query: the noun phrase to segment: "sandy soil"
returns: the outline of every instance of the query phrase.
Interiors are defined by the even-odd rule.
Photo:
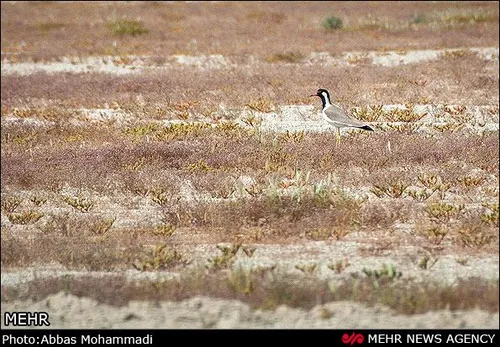
[[[10,62],[8,58],[3,60],[1,70],[2,75],[16,74],[27,75],[38,72],[59,73],[69,72],[74,73],[82,73],[95,72],[117,74],[139,73],[145,70],[158,69],[167,69],[179,66],[202,69],[224,69],[235,67],[236,63],[231,58],[220,55],[208,55],[196,56],[175,55],[165,58],[165,63],[158,64],[154,61],[154,57],[142,56],[130,56],[125,60],[119,57],[108,56],[98,57],[65,57],[53,62]],[[374,65],[389,66],[389,67],[410,64],[420,63],[440,59],[444,54],[467,52],[477,53],[480,58],[487,60],[498,60],[499,51],[497,47],[482,47],[478,48],[424,50],[390,51],[347,52],[337,56],[333,56],[326,52],[314,52],[297,64],[320,66],[355,66],[361,60]],[[248,56],[244,62],[238,62],[238,66],[244,68],[267,63],[254,56]]]
[[[240,301],[198,297],[179,302],[155,302],[133,301],[122,307],[113,307],[88,298],[75,296],[61,292],[37,301],[22,301],[2,302],[1,313],[16,311],[44,311],[49,313],[52,328],[291,328],[499,328],[499,314],[477,310],[467,311],[437,311],[409,316],[400,315],[383,306],[369,307],[363,304],[348,302],[335,302],[317,306],[310,310],[281,307],[274,311],[254,310]],[[360,272],[364,268],[379,268],[385,264],[393,264],[407,278],[417,281],[436,281],[449,285],[460,279],[476,276],[498,282],[499,264],[498,254],[471,254],[466,256],[450,253],[431,258],[432,266],[428,268],[419,267],[420,258],[433,255],[422,252],[414,237],[406,239],[405,234],[415,226],[409,225],[398,225],[385,234],[367,232],[350,234],[339,241],[302,242],[289,245],[253,244],[256,250],[252,257],[239,253],[234,265],[249,269],[277,266],[275,270],[300,276],[297,265],[317,264],[314,276],[335,282]],[[136,57],[125,63],[112,57],[64,58],[57,62],[45,63],[12,63],[6,60],[2,62],[1,75],[17,74],[26,75],[42,71],[50,73],[72,72],[77,73],[97,72],[118,74],[135,73],[148,69],[167,68],[180,65],[205,69],[227,68],[232,66],[231,58],[216,55],[198,57],[177,55],[168,58],[162,66],[148,64],[148,58]],[[334,57],[327,53],[313,53],[300,64],[321,64],[327,66],[343,66],[364,59],[375,65],[394,66],[435,60],[447,52],[456,52],[460,49],[446,50],[429,50],[373,52],[353,52]],[[265,131],[329,131],[319,117],[317,106],[289,105],[280,107],[276,112],[256,115],[262,119],[261,128]],[[151,222],[158,212],[150,201],[141,201],[139,197],[102,197],[100,213],[111,213],[118,217],[114,227],[151,227]],[[116,274],[111,272],[69,271],[59,266],[42,265],[37,267],[18,269],[2,269],[1,286],[27,288],[35,279],[66,276],[75,277],[92,275],[100,278]],[[468,129],[477,133],[498,131],[498,106],[471,106],[466,107],[472,118],[467,124]],[[180,251],[190,255],[193,267],[201,265],[217,252],[215,240],[199,239],[199,235],[191,235],[191,239],[180,240]],[[132,116],[116,110],[103,109],[99,110],[82,110],[80,119],[69,119],[75,123],[87,124],[91,121],[125,121]],[[428,113],[421,121],[420,131],[432,132],[432,124],[452,122],[452,117],[436,119],[432,114],[443,113],[444,105],[417,105],[418,111]],[[144,272],[129,270],[123,272],[130,280],[147,279],[154,281],[176,278],[180,273],[170,272]],[[44,120],[6,116],[2,118],[2,125],[13,123],[30,123],[42,126],[48,124]],[[485,59],[498,61],[498,47],[470,49]],[[32,231],[10,223],[2,210],[2,230],[7,225],[11,232],[18,235]],[[351,264],[339,274],[327,268],[330,263],[347,258]],[[127,210],[112,201],[143,206],[142,210]],[[184,195],[195,194],[187,183]],[[47,204],[41,211],[49,212],[54,208]],[[382,122],[376,126],[383,130],[388,124]],[[247,63],[250,67],[256,57],[249,57]],[[402,105],[387,105],[384,107],[402,107]],[[390,242],[397,238],[398,243],[394,245]],[[240,119],[245,116],[243,110]]]
[[[202,297],[196,297],[180,302],[131,302],[126,306],[119,308],[101,304],[87,298],[80,298],[59,292],[39,302],[13,302],[2,305],[2,318],[4,311],[43,311],[49,313],[50,328],[113,328],[136,329],[199,329],[203,328],[224,329],[299,329],[310,328],[323,329],[362,328],[399,328],[434,329],[438,328],[461,329],[476,329],[480,328],[499,329],[499,313],[488,313],[477,310],[469,311],[440,311],[410,316],[398,315],[384,307],[367,307],[360,304],[348,302],[338,302],[319,305],[310,310],[295,309],[283,306],[274,311],[251,310],[247,305],[235,300],[221,300]],[[6,328],[2,319],[1,326]]]

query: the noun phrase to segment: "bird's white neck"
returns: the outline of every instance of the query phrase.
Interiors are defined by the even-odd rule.
[[[324,93],[320,93],[319,95],[322,101],[323,106],[323,110],[324,109],[332,105],[329,99],[329,97],[327,93],[323,92]]]

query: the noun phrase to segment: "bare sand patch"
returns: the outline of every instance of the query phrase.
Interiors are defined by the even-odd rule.
[[[316,306],[310,310],[296,309],[283,306],[274,311],[253,310],[247,305],[235,300],[224,300],[202,297],[197,297],[179,302],[130,302],[126,307],[116,307],[100,304],[91,299],[78,297],[62,293],[58,293],[38,302],[15,302],[2,304],[2,328],[6,328],[3,321],[3,311],[40,311],[49,312],[50,329],[88,328],[97,329],[204,329],[208,328],[221,329],[356,329],[364,328],[377,329],[402,329],[498,329],[499,314],[476,310],[468,311],[439,311],[409,316],[396,314],[389,309],[380,306],[372,307],[350,302],[336,302]]]
[[[41,72],[52,74],[61,73],[107,73],[120,75],[138,73],[145,70],[164,69],[174,69],[178,67],[186,67],[205,70],[231,69],[237,66],[244,69],[257,65],[269,63],[255,56],[248,56],[243,59],[243,63],[236,63],[235,59],[221,55],[202,55],[198,56],[182,55],[174,55],[160,59],[163,61],[158,63],[158,57],[142,56],[63,57],[53,62],[12,62],[7,58],[3,58],[1,70],[2,75],[18,74],[23,76]],[[467,48],[424,50],[348,52],[334,56],[327,52],[314,52],[300,61],[292,64],[297,64],[325,66],[354,66],[367,63],[389,67],[410,64],[417,64],[439,59],[448,54],[461,54],[469,52],[476,53],[482,59],[489,61],[498,61],[498,47],[487,47],[485,48]]]

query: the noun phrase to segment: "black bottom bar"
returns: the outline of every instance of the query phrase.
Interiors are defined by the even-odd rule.
[[[79,346],[108,345],[134,345],[161,346],[174,345],[181,341],[183,345],[187,342],[196,342],[200,340],[205,344],[212,342],[219,346],[227,344],[233,346],[242,342],[260,344],[271,341],[276,338],[282,346],[285,343],[318,343],[320,338],[332,345],[342,345],[353,346],[363,344],[469,344],[496,344],[499,330],[391,330],[368,329],[312,330],[189,330],[65,330],[60,329],[42,330],[16,330],[2,329],[1,334],[2,345],[8,346],[21,345],[72,345]]]

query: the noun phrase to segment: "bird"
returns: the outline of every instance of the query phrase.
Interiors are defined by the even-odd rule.
[[[322,110],[322,116],[328,123],[333,125],[336,129],[336,143],[340,145],[340,128],[349,127],[361,129],[369,131],[375,131],[371,127],[360,121],[348,115],[344,109],[337,105],[333,105],[330,101],[330,96],[328,91],[324,89],[318,89],[316,93],[311,95],[311,97],[316,96],[320,97],[322,102],[323,109]]]

